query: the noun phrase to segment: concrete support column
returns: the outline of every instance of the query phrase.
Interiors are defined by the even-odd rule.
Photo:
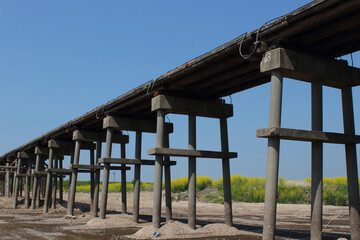
[[[275,236],[276,216],[277,198],[278,176],[279,161],[280,139],[274,138],[268,138],[267,159],[266,177],[265,196],[264,212],[263,235],[263,239],[269,240],[273,240]],[[283,78],[281,73],[277,71],[273,71],[271,74],[271,87],[270,100],[269,123],[269,127],[280,127],[281,123],[281,116],[282,94],[282,84]]]
[[[126,164],[121,164],[122,169],[121,172],[121,197],[122,205],[121,203],[122,209],[122,214],[126,214],[127,212],[127,205],[126,188]],[[126,147],[125,143],[121,143],[121,148],[120,155],[121,153],[121,158],[124,159],[126,158]]]
[[[39,175],[41,176],[38,176],[38,186],[37,190],[36,203],[35,203],[37,208],[40,208],[41,202],[41,197],[43,197],[44,180],[44,176],[43,175]],[[44,169],[44,161],[42,157],[40,157],[39,160],[39,165],[38,169],[43,171]]]
[[[20,194],[19,194],[21,198],[23,195],[23,190],[24,178],[25,177],[21,176],[17,178],[19,179],[17,180],[20,180],[20,189],[19,190]]]
[[[21,161],[23,161],[19,158],[17,161],[17,170],[15,174],[14,172],[14,195],[13,193],[14,200],[14,204],[13,206],[15,210],[17,207],[17,200],[19,192],[19,186],[20,178],[16,176],[18,175],[16,174],[19,174],[21,169],[21,163],[22,165]]]
[[[138,222],[139,218],[139,214],[140,194],[140,181],[141,169],[141,165],[137,163],[134,167],[134,185],[133,204],[133,220],[134,222]],[[142,136],[142,132],[138,131],[136,133],[135,152],[135,159],[141,159],[141,148]]]
[[[94,200],[95,182],[95,170],[91,170],[90,177],[91,186],[90,193],[90,210],[93,216],[94,206]],[[91,149],[90,152],[90,165],[93,166],[95,165],[95,153],[94,149]]]
[[[109,181],[110,167],[110,163],[104,163],[103,175],[102,188],[101,194],[100,209],[100,218],[105,220],[107,203],[108,187]],[[112,142],[113,129],[111,128],[107,128],[106,140],[105,153],[105,158],[111,158]]]
[[[360,239],[360,208],[359,191],[357,159],[356,148],[356,144],[346,144],[345,147],[346,159],[347,177],[348,191],[349,207],[350,217],[351,239]],[[352,90],[351,87],[344,87],[342,90],[343,119],[344,125],[344,134],[354,135],[355,133],[354,115],[353,108]]]
[[[48,171],[46,181],[45,195],[44,208],[44,213],[46,213],[48,212],[50,195],[52,182],[52,175],[50,171]],[[54,148],[49,148],[49,161],[48,170],[52,168],[53,168]]]
[[[36,205],[38,191],[39,179],[39,175],[36,174],[34,177],[34,179],[32,195],[31,209],[35,209],[35,205]],[[35,171],[39,171],[39,168],[41,156],[40,154],[36,154]]]
[[[73,216],[73,212],[75,199],[76,189],[77,180],[78,170],[77,168],[73,168],[72,171],[72,178],[70,188],[70,196],[67,208],[67,213],[69,216]],[[79,164],[80,155],[81,145],[81,140],[76,140],[75,143],[74,160],[74,164]]]
[[[93,217],[97,217],[98,211],[99,192],[100,170],[96,170],[95,175],[94,195],[94,200],[92,214]],[[96,147],[97,147],[96,152],[96,165],[100,165],[98,163],[98,159],[102,157],[101,156],[102,142],[98,141]]]
[[[165,191],[166,211],[166,221],[168,221],[172,220],[172,208],[171,189],[171,167],[169,163],[170,163],[170,157],[168,156],[164,156],[164,163],[166,163],[164,167],[165,183]],[[166,133],[165,135],[164,142],[164,146],[165,148],[169,148],[170,147],[169,142],[169,133]]]
[[[59,180],[59,203],[62,204],[63,204],[63,180],[64,176],[65,175],[61,174],[58,176],[60,177]],[[63,160],[65,159],[60,159],[59,164],[59,168],[62,169],[63,169]]]
[[[229,158],[223,158],[222,161],[223,178],[224,200],[224,208],[225,220],[225,224],[229,226],[232,226],[233,222],[232,215],[232,208],[231,189],[230,168]],[[229,152],[228,136],[227,119],[228,118],[220,118],[220,126],[221,144],[222,152]]]
[[[188,224],[190,228],[195,229],[196,227],[196,158],[194,157],[189,157],[188,162]],[[188,142],[188,146],[189,150],[195,150],[196,148],[196,116],[194,115],[189,115],[188,121],[189,125]]]
[[[5,197],[10,197],[10,188],[11,190],[10,181],[10,169],[6,169],[6,182]],[[11,165],[7,162],[6,165],[7,167]]]
[[[52,209],[56,209],[56,203],[57,187],[57,181],[58,175],[59,174],[55,173],[53,175],[52,193]],[[53,165],[57,170],[58,166],[58,158],[55,158],[54,161]]]
[[[19,190],[20,194],[19,194],[21,198],[23,195],[23,176],[21,176],[17,178],[20,180],[20,189]]]
[[[1,193],[4,197],[5,195],[5,179],[4,177],[1,183]]]
[[[161,155],[156,155],[155,162],[155,166],[154,187],[153,210],[152,220],[153,224],[154,227],[159,228],[160,228],[161,213],[161,209],[162,187],[162,176],[163,160],[163,156]],[[164,144],[164,136],[165,118],[165,114],[164,110],[158,110],[157,112],[157,116],[156,139],[156,147],[158,148],[162,148]]]
[[[27,159],[26,173],[27,175],[25,179],[25,208],[29,208],[30,204],[30,185],[31,179],[30,181],[31,165],[31,160],[29,159]]]
[[[312,149],[311,166],[311,239],[322,240],[322,214],[323,210],[322,206],[323,194],[323,142],[311,142]],[[311,111],[312,131],[323,131],[322,103],[322,85],[320,81],[315,81],[311,83]]]
[[[15,176],[17,175],[16,172],[16,170],[14,170],[13,175],[12,185],[11,188],[12,194],[11,194],[13,198],[15,194],[15,188],[17,179],[16,181],[17,177]]]
[[[68,204],[69,204],[71,193],[70,195],[70,191],[72,180],[72,175],[73,174],[69,175],[68,191]],[[74,152],[73,149],[71,153],[70,164],[74,164]]]

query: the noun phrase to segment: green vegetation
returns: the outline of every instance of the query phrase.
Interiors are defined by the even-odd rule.
[[[347,189],[347,178],[345,177],[338,177],[334,178],[324,178],[323,181],[323,199],[324,203],[330,205],[345,206],[349,204],[348,202]],[[305,182],[311,183],[311,178],[306,178]],[[360,186],[360,182],[359,180],[359,184]]]
[[[185,177],[174,180],[171,180],[171,189],[173,193],[178,193],[187,191],[188,187],[188,177]],[[200,176],[196,178],[196,190],[199,191],[200,191],[212,185],[213,180],[212,179],[212,178],[205,176]],[[164,188],[164,184],[163,182],[163,186]]]
[[[91,186],[90,181],[79,181],[77,182],[76,191],[79,192],[90,193],[90,190]],[[109,183],[108,192],[120,192],[121,190],[121,182],[111,182]],[[140,186],[140,190],[143,191],[152,191],[153,189],[153,183],[149,183],[141,182]],[[126,186],[126,191],[128,192],[132,192],[134,187],[134,186],[133,182],[128,182]],[[63,184],[64,186],[64,191],[68,191],[69,180],[65,180]],[[102,185],[100,182],[100,192],[102,188]]]
[[[264,202],[265,196],[265,178],[253,177],[251,178],[239,175],[231,176],[231,188],[233,201],[238,202]],[[311,203],[311,180],[308,178],[303,181],[293,181],[283,178],[279,178],[278,187],[278,203]],[[348,205],[347,188],[347,181],[346,177],[339,177],[335,178],[323,178],[323,198],[324,204],[329,205],[345,206]],[[197,192],[199,192],[210,187],[215,188],[216,189],[201,196],[201,199],[209,202],[222,203],[223,201],[223,189],[222,178],[215,180],[206,176],[199,176],[197,179]],[[172,192],[179,194],[176,199],[180,199],[180,194],[186,192],[188,187],[188,177],[184,177],[171,181]],[[77,191],[89,193],[90,191],[90,181],[79,181],[77,185]],[[111,182],[109,185],[109,192],[121,192],[121,183],[115,182]],[[153,183],[147,183],[141,182],[141,191],[153,191]],[[132,181],[131,183],[127,183],[127,192],[132,192],[134,185]],[[64,181],[64,188],[66,192],[68,189],[68,181]]]

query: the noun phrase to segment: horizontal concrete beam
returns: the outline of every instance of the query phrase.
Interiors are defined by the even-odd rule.
[[[36,147],[35,150],[35,154],[46,155],[46,156],[49,155],[49,148],[41,147]]]
[[[79,140],[93,142],[98,142],[98,141],[102,142],[106,142],[106,133],[102,132],[89,131],[81,130],[76,130],[74,131],[73,132],[73,140]],[[120,134],[113,134],[112,137],[112,142],[115,143],[129,143],[129,136]]]
[[[74,150],[75,146],[75,141],[69,141],[53,140],[49,140],[48,142],[48,146],[49,148],[53,148],[69,150]],[[96,148],[96,144],[91,142],[82,142],[81,145],[81,149],[88,150],[94,149]]]
[[[164,110],[166,113],[187,114],[194,114],[197,116],[209,117],[214,118],[229,117],[233,116],[233,104],[226,104],[219,101],[209,100],[201,100],[185,98],[171,96],[161,95],[152,98],[151,107],[151,111],[156,111],[160,109]]]
[[[34,156],[34,155],[28,152],[22,151],[23,152],[18,152],[17,154],[17,158],[26,159],[33,158]]]
[[[38,175],[45,175],[48,173],[45,171],[33,171],[33,174]]]
[[[33,174],[19,173],[18,172],[17,177],[32,177],[35,175]]]
[[[103,119],[103,128],[111,128],[119,130],[136,131],[152,133],[156,133],[156,120],[152,120],[132,119],[118,117],[108,116]],[[170,133],[174,132],[173,131],[173,124],[171,123],[165,123],[165,132]]]
[[[17,166],[0,166],[0,169],[17,169]]]
[[[70,164],[69,167],[71,169],[101,169],[104,167],[97,165],[90,165],[74,164]]]
[[[346,86],[355,86],[360,85],[360,69],[358,68],[348,66],[346,61],[338,60],[331,60],[317,57],[281,48],[277,48],[269,51],[263,54],[263,58],[260,65],[260,71],[265,73],[277,70],[281,71],[284,77],[309,82],[316,80],[321,80],[324,85],[339,88]]]
[[[153,160],[133,159],[115,158],[100,158],[99,161],[99,163],[106,163],[123,164],[141,165],[155,165],[155,161]],[[170,160],[169,165],[176,165],[176,161],[171,161]],[[166,164],[165,162],[164,164]]]
[[[310,142],[314,142],[318,141],[326,143],[344,144],[353,143],[360,143],[360,135],[350,135],[337,133],[327,132],[313,131],[294,129],[273,127],[271,128],[256,129],[256,136],[260,138],[276,138],[288,140],[305,141]]]
[[[72,170],[70,169],[66,169],[52,168],[48,168],[44,170],[47,172],[60,173],[67,174],[71,174],[72,172]]]
[[[127,167],[117,166],[112,166],[111,165],[110,170],[127,170],[125,171],[131,170],[131,167]]]
[[[189,157],[210,158],[221,158],[219,159],[226,158],[236,158],[238,153],[234,152],[221,152],[213,151],[195,150],[181,149],[161,148],[150,148],[152,149],[148,149],[148,154],[151,155],[161,155],[168,156]]]

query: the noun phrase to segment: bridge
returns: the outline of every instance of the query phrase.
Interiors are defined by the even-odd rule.
[[[70,175],[71,183],[67,209],[69,215],[73,215],[73,207],[76,193],[75,189],[78,172],[86,172],[91,175],[92,189],[92,216],[98,216],[98,203],[100,207],[99,217],[106,218],[107,190],[110,169],[121,170],[123,189],[126,183],[126,171],[134,164],[135,187],[134,202],[139,202],[140,171],[142,165],[154,165],[155,176],[154,187],[153,223],[155,227],[160,227],[162,169],[165,168],[166,200],[166,220],[172,219],[170,188],[170,167],[177,163],[171,160],[171,156],[189,157],[189,202],[188,225],[194,229],[196,225],[196,158],[217,158],[222,160],[224,188],[224,214],[226,224],[232,225],[230,174],[229,159],[237,157],[237,153],[228,152],[227,119],[233,115],[232,105],[224,103],[220,98],[271,82],[269,126],[256,132],[258,137],[268,138],[268,144],[263,239],[275,239],[276,201],[279,161],[279,150],[281,139],[312,142],[311,170],[312,174],[312,202],[311,239],[317,239],[322,233],[322,187],[323,143],[333,143],[345,145],[349,196],[350,225],[352,239],[360,239],[360,208],[356,150],[355,145],[360,142],[360,136],[355,135],[352,95],[352,87],[360,85],[360,70],[337,58],[360,50],[360,1],[318,0],[270,22],[186,63],[154,80],[148,82],[89,112],[84,114],[1,156],[0,165],[4,194],[9,197],[13,196],[16,209],[19,190],[19,179],[25,178],[25,205],[34,208],[39,207],[39,200],[43,194],[45,202],[44,211],[56,205],[56,180],[62,181],[62,176]],[[282,81],[284,77],[311,83],[312,130],[281,128]],[[344,133],[323,132],[322,105],[322,86],[334,87],[341,90],[343,107]],[[218,118],[221,132],[221,152],[196,149],[196,116]],[[189,115],[189,149],[169,149],[169,135],[173,130],[173,125],[165,122],[165,117],[168,113]],[[155,159],[141,159],[141,137],[144,132],[157,134],[153,149],[148,149],[148,155],[154,155]],[[125,145],[129,143],[128,136],[121,134],[123,130],[136,132],[136,155],[134,159],[126,158]],[[79,165],[80,149],[90,150],[89,165]],[[111,152],[114,142],[122,145],[122,158],[111,158]],[[139,220],[139,205],[134,204],[133,214],[135,222]],[[72,162],[69,167],[62,165],[63,156],[71,156]],[[122,211],[127,212],[126,192],[122,192]],[[100,171],[103,171],[103,190],[99,193]],[[33,192],[30,193],[30,178],[34,179]],[[103,155],[101,147],[102,141],[107,144]]]

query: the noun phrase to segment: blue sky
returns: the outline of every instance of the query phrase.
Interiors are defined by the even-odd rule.
[[[188,61],[225,43],[244,33],[256,29],[269,20],[290,12],[311,1],[214,1],[210,0],[192,1],[20,1],[0,1],[0,155],[9,151],[152,79],[156,78]],[[247,176],[265,176],[267,139],[256,139],[255,130],[268,126],[269,83],[231,96],[234,107],[234,117],[229,120],[230,151],[238,152],[239,158],[231,161],[231,174],[241,174]],[[310,84],[286,79],[284,83],[283,112],[282,126],[291,128],[310,129]],[[292,179],[303,179],[310,176],[310,143],[281,141],[280,176]],[[324,131],[343,132],[340,90],[324,88]],[[344,146],[327,143],[324,147],[324,177],[345,176]],[[220,150],[218,120],[198,118],[198,149],[211,150]],[[175,124],[175,131],[171,138],[171,147],[187,148],[186,116],[169,115],[169,120]],[[221,160],[198,159],[198,175],[206,175],[216,178],[221,177]],[[179,159],[178,164],[172,171],[173,179],[187,175],[187,159]],[[147,159],[146,150],[154,146],[155,135],[144,134],[143,157]],[[359,105],[360,91],[355,87],[354,92],[355,113],[357,122],[360,116]],[[153,167],[143,167],[142,181],[153,181]],[[127,148],[128,156],[133,158],[134,134],[129,132],[132,143]],[[359,54],[354,54],[354,66],[360,66]],[[83,152],[81,162],[88,162],[87,153]],[[119,155],[118,147],[114,147],[114,156]],[[85,180],[89,176],[82,174],[79,179]],[[132,180],[132,170],[128,175],[128,180]]]

